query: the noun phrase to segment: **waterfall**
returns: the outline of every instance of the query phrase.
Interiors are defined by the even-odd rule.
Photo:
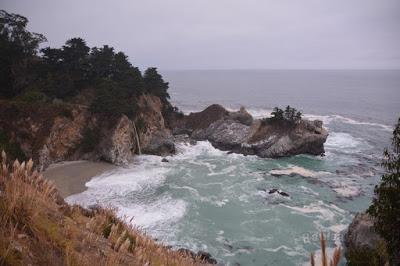
[[[141,150],[140,146],[139,137],[136,126],[134,121],[132,121],[133,123],[134,128],[136,136],[136,140],[138,149],[138,154],[141,155]]]

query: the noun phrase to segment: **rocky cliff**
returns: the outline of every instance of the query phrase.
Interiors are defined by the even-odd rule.
[[[94,160],[103,160],[115,164],[126,164],[134,154],[141,152],[162,155],[175,151],[171,133],[165,126],[161,110],[163,106],[159,98],[154,96],[142,96],[139,103],[138,114],[134,121],[126,116],[109,116],[91,113],[85,105],[69,104],[44,104],[38,105],[19,102],[2,101],[0,107],[0,132],[8,142],[18,147],[26,158],[33,158],[41,170],[58,161],[83,159]]]
[[[93,160],[104,160],[114,164],[126,164],[135,153],[144,153],[164,156],[175,152],[174,135],[187,134],[194,140],[208,140],[218,149],[249,155],[256,155],[266,158],[271,158],[301,154],[307,154],[320,155],[324,153],[324,143],[328,135],[327,131],[322,127],[322,122],[304,120],[292,125],[273,123],[255,119],[243,108],[236,112],[230,112],[219,105],[212,105],[201,112],[185,115],[167,115],[165,110],[172,107],[167,103],[163,103],[157,96],[143,95],[139,97],[135,118],[131,119],[124,115],[120,116],[109,116],[98,114],[92,114],[85,105],[73,104],[46,104],[38,105],[19,102],[10,102],[2,101],[0,107],[0,133],[5,136],[8,142],[16,145],[27,158],[33,158],[42,170],[52,163],[60,161],[84,159]]]
[[[388,257],[385,240],[377,233],[374,227],[374,221],[372,217],[365,213],[358,213],[354,218],[349,227],[344,237],[345,255],[350,265],[386,265],[388,262]]]
[[[243,108],[237,112],[230,112],[219,105],[212,105],[201,112],[191,114],[182,118],[175,125],[174,134],[188,134],[192,138],[198,140],[209,140],[213,146],[219,149],[247,155],[257,155],[264,158],[273,158],[301,154],[305,154],[320,155],[324,154],[324,144],[328,135],[327,131],[322,127],[322,121],[314,121],[302,120],[294,124],[268,122],[268,120],[256,120]]]
[[[137,120],[140,134],[139,133],[140,145],[142,148],[143,153],[158,155],[162,155],[161,156],[175,152],[175,147],[171,130],[167,128],[163,115],[163,111],[164,105],[158,97],[149,95],[142,95],[139,100],[139,111]]]

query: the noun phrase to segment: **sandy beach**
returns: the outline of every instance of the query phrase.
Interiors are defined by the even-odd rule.
[[[43,176],[48,179],[54,182],[62,197],[66,198],[71,195],[83,192],[88,188],[84,185],[92,178],[101,174],[107,171],[113,170],[116,166],[108,163],[102,162],[78,161],[72,161],[70,162],[63,162],[52,165],[43,172]]]

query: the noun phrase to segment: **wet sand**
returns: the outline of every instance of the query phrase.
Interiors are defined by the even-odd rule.
[[[94,177],[111,170],[117,167],[116,166],[108,163],[102,162],[78,161],[72,161],[70,162],[63,162],[51,165],[50,167],[43,172],[43,176],[47,179],[53,181],[56,187],[59,191],[61,196],[65,198],[71,195],[83,192],[88,188],[84,185]]]

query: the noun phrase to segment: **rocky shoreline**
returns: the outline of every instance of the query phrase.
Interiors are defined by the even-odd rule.
[[[163,156],[176,153],[174,140],[186,138],[190,141],[207,140],[216,148],[225,151],[247,155],[256,155],[263,158],[275,158],[300,154],[324,155],[324,144],[328,135],[327,131],[322,127],[322,122],[317,120],[311,121],[302,119],[298,123],[290,125],[283,123],[270,123],[262,119],[255,119],[243,108],[236,112],[230,112],[220,105],[214,104],[200,112],[184,115],[174,110],[165,111],[170,105],[162,102],[157,96],[143,95],[140,99],[137,114],[134,120],[129,118],[125,115],[118,117],[106,117],[90,113],[86,106],[72,104],[40,106],[31,106],[18,103],[5,102],[0,105],[0,130],[7,134],[11,142],[17,145],[26,158],[32,158],[38,165],[39,170],[44,170],[51,164],[64,161],[86,160],[93,161],[103,161],[118,165],[126,165],[135,154],[150,154]]]

